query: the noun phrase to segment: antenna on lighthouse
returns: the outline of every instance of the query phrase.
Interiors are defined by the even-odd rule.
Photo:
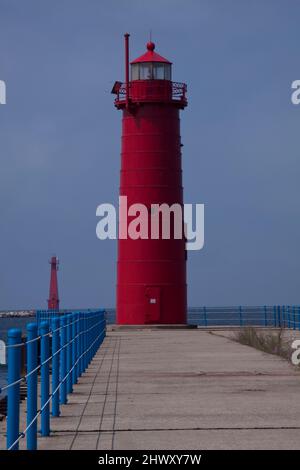
[[[54,254],[49,261],[50,266],[51,264],[50,281],[49,294],[48,305],[48,309],[51,310],[59,310],[59,304],[58,287],[57,274],[59,263],[59,259]]]
[[[126,92],[126,108],[128,111],[129,107],[129,38],[130,34],[129,33],[125,33],[124,35],[125,41],[125,72]]]

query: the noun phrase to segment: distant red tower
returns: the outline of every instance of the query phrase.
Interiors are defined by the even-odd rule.
[[[114,106],[123,111],[120,189],[120,196],[127,196],[128,206],[137,203],[144,204],[149,210],[149,224],[151,224],[151,204],[179,204],[183,207],[180,124],[179,111],[185,108],[187,104],[185,83],[171,82],[172,64],[154,51],[156,45],[152,42],[147,43],[147,52],[137,59],[131,62],[131,81],[129,77],[129,34],[125,34],[126,83],[116,82],[111,92],[117,95]],[[144,324],[148,323],[175,324],[186,324],[187,298],[186,275],[186,255],[184,234],[180,240],[175,238],[168,239],[118,239],[117,292],[117,324]]]
[[[49,262],[51,266],[50,285],[49,294],[48,305],[48,309],[51,310],[59,310],[59,302],[58,289],[57,274],[59,262],[58,258],[56,256],[52,256],[51,260]]]

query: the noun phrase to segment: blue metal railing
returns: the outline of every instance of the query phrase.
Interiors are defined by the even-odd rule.
[[[52,318],[57,317],[61,317],[65,315],[68,315],[77,313],[81,313],[86,315],[93,312],[101,313],[106,314],[106,313],[105,309],[79,309],[81,310],[75,309],[77,310],[36,310],[36,311],[35,315],[38,328],[38,332],[41,321],[51,321]]]
[[[285,328],[300,329],[300,305],[285,306],[277,306],[245,306],[223,307],[196,307],[188,309],[188,323],[197,325],[201,327],[226,326],[234,326],[238,327],[249,326],[272,327],[280,327]]]
[[[225,326],[237,326],[235,327],[246,326],[277,327],[300,329],[300,305],[266,306],[241,306],[209,307],[205,306],[197,307],[188,307],[187,320],[188,324],[194,324],[202,327]],[[116,322],[116,314],[115,309],[109,308],[106,311],[106,316],[107,324],[112,324]]]
[[[106,320],[104,310],[92,311],[59,312],[51,311],[37,311],[36,323],[27,323],[27,336],[26,341],[22,343],[21,330],[16,328],[8,330],[8,383],[1,391],[7,390],[7,450],[18,450],[20,440],[27,436],[27,450],[37,450],[37,423],[40,416],[41,436],[50,436],[50,405],[52,416],[60,416],[60,404],[67,404],[67,395],[72,392],[73,386],[81,375],[86,369],[106,336]],[[20,386],[22,382],[27,382],[27,418],[26,427],[20,434]],[[26,375],[21,376],[21,347],[26,347],[27,363]],[[38,408],[38,374],[40,374],[40,408]],[[50,366],[51,368],[51,392],[50,389]]]

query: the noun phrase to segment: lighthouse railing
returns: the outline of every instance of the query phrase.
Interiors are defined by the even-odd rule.
[[[27,324],[27,336],[25,342],[22,342],[21,330],[17,328],[9,329],[8,334],[8,378],[7,383],[0,391],[7,393],[7,450],[18,450],[20,441],[27,437],[27,450],[37,450],[38,421],[40,425],[40,432],[42,436],[49,436],[51,431],[51,416],[60,416],[60,405],[68,402],[68,394],[72,392],[73,386],[87,368],[106,336],[106,318],[104,310],[94,310],[92,311],[76,311],[60,312],[48,311],[48,317],[45,321],[47,311],[43,311],[43,319],[39,318],[39,328],[37,322]],[[27,384],[26,419],[26,427],[20,433],[20,388],[23,383]],[[21,369],[21,353],[23,347],[26,351],[27,361],[26,373],[22,374]]]
[[[187,85],[185,83],[177,82],[172,82],[165,80],[137,80],[129,83],[129,98],[135,101],[164,101],[168,102],[179,101],[186,104]],[[115,105],[123,105],[126,101],[127,90],[126,83],[121,83],[116,92],[117,96],[115,100]]]

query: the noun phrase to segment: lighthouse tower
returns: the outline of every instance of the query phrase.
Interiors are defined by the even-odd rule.
[[[51,266],[50,283],[49,294],[48,305],[48,309],[51,310],[59,310],[59,302],[58,289],[57,274],[59,262],[58,258],[56,256],[52,256],[50,261],[49,262]]]
[[[156,52],[154,43],[148,41],[146,53],[131,62],[131,72],[129,77],[129,34],[125,34],[125,62],[126,76],[125,83],[116,82],[111,93],[116,94],[115,106],[123,112],[120,187],[120,196],[127,196],[127,207],[137,203],[145,205],[148,209],[149,227],[153,216],[152,204],[179,205],[183,208],[180,125],[179,113],[187,104],[185,84],[172,81],[172,64]],[[185,324],[187,307],[186,280],[186,254],[184,233],[179,240],[171,230],[169,239],[163,238],[161,232],[158,239],[148,238],[119,238],[118,245],[117,288],[117,324]],[[125,221],[120,219],[120,226],[130,224],[130,216]]]

